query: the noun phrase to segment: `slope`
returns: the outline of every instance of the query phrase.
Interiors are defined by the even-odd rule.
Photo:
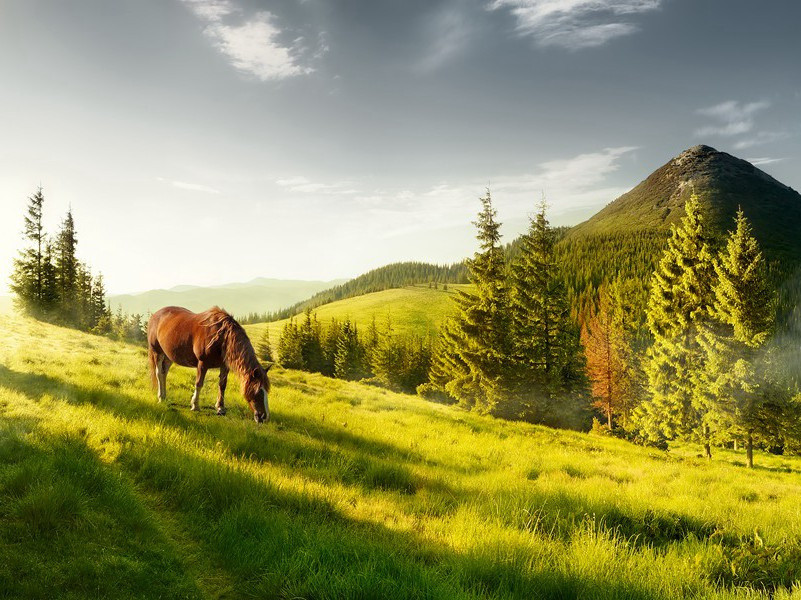
[[[354,322],[362,332],[366,332],[374,318],[379,329],[384,329],[389,318],[394,332],[401,335],[412,334],[423,336],[436,333],[441,323],[453,310],[453,298],[458,290],[469,288],[464,284],[449,284],[447,290],[441,286],[436,289],[421,285],[385,290],[336,301],[316,307],[313,311],[319,321],[325,323],[333,318],[341,321],[347,318]],[[282,329],[289,319],[284,319],[277,321],[245,326],[253,339],[259,339],[264,329],[269,328],[271,341],[274,346],[280,337]],[[296,319],[304,319],[299,315]]]
[[[588,220],[572,228],[566,236],[566,240],[648,231],[666,231],[683,216],[685,202],[694,189],[701,198],[705,215],[713,233],[720,238],[733,227],[732,222],[738,207],[742,207],[769,259],[775,262],[788,261],[798,265],[801,259],[801,195],[748,162],[707,146],[699,145],[685,151],[655,171],[637,186],[608,205]]]
[[[260,428],[252,422],[233,384],[228,417],[212,414],[213,390],[204,390],[200,414],[188,411],[192,370],[177,368],[170,372],[169,403],[157,404],[148,382],[143,349],[13,316],[0,322],[0,327],[0,477],[0,590],[5,597],[202,598],[236,597],[331,598],[588,598],[603,599],[737,598],[790,600],[782,587],[801,578],[800,460],[766,455],[759,458],[765,469],[749,471],[735,465],[743,455],[723,451],[711,465],[679,449],[668,454],[632,446],[619,440],[500,421],[367,386],[277,370],[270,400],[274,421]]]

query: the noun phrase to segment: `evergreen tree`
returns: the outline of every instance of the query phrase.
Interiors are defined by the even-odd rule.
[[[270,363],[274,362],[271,344],[270,342],[269,327],[265,327],[256,346],[256,352],[259,359],[262,363]]]
[[[300,333],[297,324],[294,319],[290,319],[285,325],[279,340],[278,351],[278,356],[280,364],[285,368],[292,369],[302,369],[305,367],[301,350],[301,344]]]
[[[90,304],[91,308],[90,312],[91,316],[91,326],[92,330],[98,333],[106,333],[108,328],[110,311],[106,304],[106,293],[102,274],[98,274],[92,283]]]
[[[59,310],[62,320],[67,323],[82,324],[81,305],[84,295],[86,274],[76,258],[77,236],[74,220],[70,209],[63,220],[55,242],[55,263],[57,276],[59,296]]]
[[[553,410],[555,398],[565,398],[564,393],[577,378],[578,350],[577,330],[570,320],[568,301],[555,255],[556,235],[546,219],[546,206],[544,200],[531,222],[529,232],[521,239],[518,256],[512,266],[512,280],[513,348],[517,394],[520,400],[520,417],[541,422],[545,415]]]
[[[28,199],[28,206],[24,221],[23,236],[29,246],[20,251],[18,257],[14,262],[14,268],[11,278],[11,290],[15,293],[17,305],[25,312],[34,316],[42,316],[46,307],[45,296],[46,266],[44,253],[46,249],[47,241],[43,225],[43,207],[44,199],[41,186],[36,193]]]
[[[435,381],[450,395],[464,405],[485,412],[508,410],[503,402],[509,398],[508,385],[510,347],[509,328],[509,303],[506,284],[506,266],[504,253],[500,243],[500,225],[488,189],[486,195],[480,198],[482,209],[475,224],[478,231],[479,250],[467,263],[474,291],[460,290],[456,297],[457,315],[446,327],[435,363]]]
[[[59,305],[59,294],[56,268],[54,262],[54,254],[52,242],[48,239],[45,245],[45,250],[42,262],[42,296],[40,302],[41,316],[47,316],[52,315]]]
[[[357,380],[371,376],[371,372],[367,363],[365,346],[360,342],[357,327],[347,318],[341,327],[341,334],[337,341],[337,348],[334,361],[334,376],[341,379],[350,380]]]
[[[764,345],[773,327],[775,297],[768,283],[765,263],[757,241],[743,212],[739,210],[735,219],[736,229],[729,235],[726,247],[714,263],[717,277],[713,288],[714,300],[710,310],[712,321],[703,328],[700,341],[707,354],[708,367],[705,373],[705,387],[710,403],[716,407],[715,413],[721,419],[720,428],[730,427],[746,437],[748,466],[753,468],[753,442],[755,433],[761,433],[764,424],[769,421],[770,406],[781,406],[775,393],[762,394],[776,387],[763,375],[769,371],[769,365],[763,364],[757,369],[758,349]]]
[[[321,332],[319,322],[317,321],[316,314],[312,314],[311,309],[307,309],[305,313],[305,318],[298,330],[300,341],[300,349],[302,360],[302,369],[312,372],[322,373],[324,367],[324,363],[321,339]]]
[[[705,353],[699,342],[699,330],[709,318],[714,278],[714,268],[698,197],[693,193],[685,206],[686,214],[678,225],[674,225],[662,258],[652,277],[647,314],[647,322],[654,341],[649,350],[645,366],[651,398],[640,406],[638,420],[641,428],[650,438],[691,438],[703,442],[707,456],[711,458],[710,428],[716,419],[700,388],[707,364]]]

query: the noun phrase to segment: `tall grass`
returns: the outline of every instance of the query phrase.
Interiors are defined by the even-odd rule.
[[[143,349],[15,317],[0,324],[4,343],[0,348],[0,597],[44,597],[523,598],[800,598],[801,591],[793,587],[801,576],[801,460],[763,455],[754,471],[741,468],[742,455],[721,450],[712,464],[697,458],[693,448],[676,448],[667,453],[636,447],[618,440],[495,420],[383,390],[297,372],[276,370],[270,399],[273,419],[267,427],[254,424],[234,386],[229,386],[229,416],[217,417],[213,410],[215,377],[208,377],[200,414],[188,411],[194,376],[190,369],[171,370],[167,403],[158,404],[148,382]]]

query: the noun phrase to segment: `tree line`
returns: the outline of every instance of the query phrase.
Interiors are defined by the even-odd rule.
[[[71,208],[66,213],[57,232],[53,235],[48,234],[44,227],[44,195],[41,187],[29,198],[24,219],[23,237],[26,243],[14,261],[10,284],[16,307],[24,313],[41,320],[130,341],[143,341],[145,337],[141,315],[127,315],[120,309],[113,314],[108,304],[102,274],[93,275],[91,268],[77,257],[78,234]]]
[[[319,321],[311,309],[307,309],[302,320],[291,318],[283,328],[274,354],[269,337],[269,328],[265,329],[255,348],[263,361],[277,361],[282,367],[320,373],[330,377],[354,381],[358,380],[413,394],[419,385],[427,382],[432,353],[433,339],[412,335],[399,335],[395,333],[389,318],[384,326],[379,327],[374,319],[363,334],[349,318],[342,321],[334,319],[324,324]]]
[[[463,283],[467,283],[467,272],[464,264],[440,265],[418,262],[403,262],[388,265],[372,270],[333,288],[319,292],[306,300],[279,311],[249,314],[243,319],[244,323],[268,322],[284,319],[301,314],[307,309],[313,309],[328,303],[365,294],[427,282],[432,286]]]

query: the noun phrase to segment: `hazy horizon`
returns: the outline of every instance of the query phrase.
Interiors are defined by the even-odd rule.
[[[212,0],[31,2],[8,0],[0,3],[0,67],[6,92],[0,98],[3,137],[0,185],[0,293],[6,293],[11,262],[22,242],[20,233],[27,197],[43,185],[47,228],[53,232],[70,205],[76,218],[79,257],[104,274],[111,295],[184,285],[217,285],[259,278],[326,280],[349,278],[388,263],[402,261],[455,262],[474,252],[473,220],[486,186],[491,186],[507,242],[525,229],[527,216],[544,192],[555,224],[576,224],[641,181],[650,172],[690,146],[703,143],[750,161],[786,185],[801,189],[801,84],[796,27],[801,6],[781,1],[757,8],[748,1],[714,0],[700,4],[677,0],[450,0],[402,2]]]

